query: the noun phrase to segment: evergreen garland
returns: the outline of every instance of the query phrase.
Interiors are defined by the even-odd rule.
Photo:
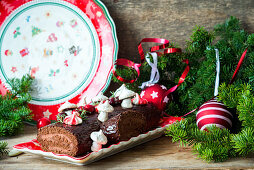
[[[166,111],[168,115],[182,115],[198,107],[213,97],[215,79],[216,75],[216,65],[215,48],[219,50],[221,70],[220,75],[220,84],[218,100],[222,101],[227,106],[236,114],[233,124],[234,127],[230,130],[220,129],[216,127],[209,127],[208,132],[199,130],[196,125],[195,112],[187,116],[185,120],[176,123],[170,126],[166,132],[166,136],[171,136],[173,142],[180,142],[181,145],[190,145],[199,157],[207,161],[224,161],[231,157],[240,156],[244,156],[254,152],[254,97],[253,93],[254,81],[254,34],[249,34],[243,30],[239,21],[236,17],[231,17],[222,24],[216,25],[212,31],[207,31],[204,27],[196,26],[189,40],[187,41],[186,52],[180,54],[176,53],[163,55],[158,58],[158,67],[161,77],[158,83],[164,85],[168,88],[176,85],[185,66],[181,61],[186,58],[189,59],[191,68],[189,73],[186,78],[184,83],[173,93],[174,101],[168,104]],[[149,80],[151,68],[146,62],[140,68],[141,74],[137,81],[132,84],[127,84],[128,87],[137,92],[142,91],[138,87],[141,83]],[[229,83],[240,58],[242,54],[248,46],[248,49],[246,57],[235,82],[230,86]],[[137,76],[133,70],[124,68],[117,70],[118,74],[126,78],[132,79]],[[121,82],[115,78],[113,80],[121,84]],[[176,47],[176,44],[171,44],[170,47]]]
[[[0,101],[0,137],[3,136],[9,136],[17,134],[23,127],[23,120],[31,120],[32,116],[33,115],[30,115],[31,112],[27,105],[28,103],[31,99],[31,97],[29,93],[32,82],[33,79],[29,75],[25,75],[20,79],[15,78],[10,80],[9,83],[11,90],[7,92],[3,97],[1,94]]]

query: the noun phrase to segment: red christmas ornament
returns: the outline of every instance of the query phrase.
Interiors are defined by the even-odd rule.
[[[147,102],[152,104],[158,108],[159,109],[163,111],[167,103],[171,101],[171,97],[167,96],[165,96],[166,91],[167,93],[167,88],[165,86],[157,84],[150,84],[152,85],[148,85],[141,93],[140,96],[141,98],[146,100]]]
[[[38,129],[45,126],[50,124],[52,122],[48,119],[50,118],[44,117],[40,119],[37,121],[37,127]]]
[[[204,130],[209,126],[214,125],[222,129],[227,128],[225,129],[230,129],[232,126],[232,121],[233,115],[229,112],[227,107],[222,103],[217,101],[216,99],[212,99],[203,104],[199,109],[196,115],[197,125],[200,130]]]

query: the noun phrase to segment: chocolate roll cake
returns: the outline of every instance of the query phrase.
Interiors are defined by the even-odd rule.
[[[38,142],[41,144],[42,150],[59,154],[66,154],[70,156],[78,156],[86,153],[91,150],[91,146],[93,141],[90,138],[90,134],[94,131],[98,131],[100,128],[100,124],[98,120],[97,119],[97,114],[94,114],[89,116],[88,115],[87,119],[83,120],[82,124],[77,125],[73,126],[58,122],[58,123],[48,125],[38,129],[38,133],[37,138]]]
[[[158,109],[148,103],[147,105],[139,105],[129,109],[124,109],[120,106],[114,107],[114,111],[108,114],[109,119],[103,123],[99,122],[97,118],[98,114],[93,114],[88,116],[81,124],[73,126],[62,123],[57,123],[46,126],[39,129],[37,139],[41,145],[43,150],[60,154],[66,154],[72,156],[76,156],[83,155],[91,151],[91,147],[93,142],[90,137],[90,134],[95,131],[99,131],[101,129],[103,133],[107,138],[108,142],[107,145],[113,144],[122,141],[127,140],[138,135],[146,132],[158,126],[161,117],[161,113]]]

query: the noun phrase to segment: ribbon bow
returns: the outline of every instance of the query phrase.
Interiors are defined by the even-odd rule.
[[[140,72],[139,67],[142,65],[146,58],[147,62],[149,63],[149,59],[147,60],[148,57],[145,57],[145,55],[142,47],[142,43],[147,42],[162,43],[162,45],[156,46],[150,48],[150,52],[154,52],[155,53],[150,53],[154,58],[156,53],[156,58],[158,53],[159,55],[164,54],[172,53],[181,52],[181,49],[179,48],[167,48],[169,45],[169,41],[165,39],[155,38],[145,38],[143,39],[142,39],[138,46],[138,50],[140,55],[140,59],[141,63],[135,63],[127,59],[122,59],[124,58],[117,59],[114,66],[112,71],[114,76],[119,80],[126,83],[132,83],[136,81],[140,74]],[[116,73],[116,66],[120,66],[118,65],[126,66],[132,68],[137,72],[137,76],[135,79],[129,80],[123,78]],[[155,62],[153,63],[150,62],[149,66],[150,65],[152,68],[152,73],[149,81],[157,81],[159,73],[160,72],[156,71],[157,65],[155,69]],[[164,49],[164,52],[162,53],[156,51],[161,50]],[[158,75],[155,74],[158,73]]]
[[[160,78],[159,69],[158,71],[157,64],[157,53],[155,52],[151,52],[147,53],[147,54],[145,58],[147,62],[151,67],[152,68],[150,78],[150,80],[146,82],[143,82],[141,86],[138,86],[142,89],[149,84],[154,84],[158,82]],[[150,54],[153,58],[153,64],[150,59]]]

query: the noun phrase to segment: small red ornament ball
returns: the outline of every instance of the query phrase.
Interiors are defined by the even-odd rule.
[[[147,102],[152,104],[158,108],[158,109],[163,110],[164,110],[167,103],[171,101],[171,95],[165,96],[166,91],[167,93],[167,88],[165,86],[157,84],[150,84],[152,85],[148,85],[140,94],[140,97],[143,99],[147,100]]]
[[[229,111],[227,107],[222,103],[217,101],[216,99],[212,99],[203,104],[199,109],[196,115],[197,125],[200,130],[204,130],[209,126],[214,125],[222,129],[230,129],[232,126],[232,120],[233,116]]]
[[[40,119],[37,121],[37,127],[38,129],[45,126],[50,124],[52,122],[48,119],[50,118],[44,117]]]

